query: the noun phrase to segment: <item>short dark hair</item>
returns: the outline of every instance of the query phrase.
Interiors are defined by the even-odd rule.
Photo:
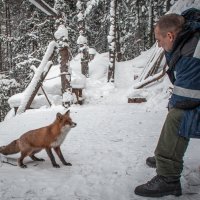
[[[173,13],[169,14],[167,14],[161,17],[160,18],[157,22],[155,26],[159,28],[162,35],[165,36],[167,32],[175,32],[173,33],[178,34],[183,28],[183,26],[185,22],[185,20],[183,16]]]

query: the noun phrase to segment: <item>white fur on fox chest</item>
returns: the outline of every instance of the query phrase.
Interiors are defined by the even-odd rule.
[[[56,139],[52,144],[51,142],[51,147],[53,147],[53,148],[61,145],[65,139],[70,130],[71,129],[69,125],[67,125],[61,128],[61,133]]]

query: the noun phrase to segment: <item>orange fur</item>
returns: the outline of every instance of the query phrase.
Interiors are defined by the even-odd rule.
[[[40,158],[35,157],[35,154],[39,152],[43,149],[45,149],[54,167],[59,167],[59,166],[56,162],[52,152],[50,148],[53,148],[64,165],[70,165],[72,164],[66,162],[63,156],[61,151],[60,146],[64,140],[70,129],[76,126],[76,122],[75,124],[70,117],[69,112],[68,110],[66,113],[62,115],[63,114],[57,113],[57,115],[55,121],[51,124],[45,127],[29,131],[23,134],[19,139],[15,140],[6,146],[4,146],[0,147],[0,153],[5,154],[3,155],[8,155],[20,152],[21,154],[20,158],[18,160],[18,165],[23,168],[27,167],[23,163],[23,159],[28,156],[30,156],[33,160],[38,161],[45,161],[42,159],[38,159]]]

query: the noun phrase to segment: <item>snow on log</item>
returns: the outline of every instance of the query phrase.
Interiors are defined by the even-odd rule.
[[[57,43],[54,41],[52,41],[48,46],[48,47],[44,56],[32,80],[24,92],[24,95],[21,104],[18,109],[17,114],[20,114],[24,112],[27,108],[27,104],[29,101],[31,97],[38,85],[41,80],[41,76],[42,77],[44,72],[47,72],[50,67],[51,67],[52,63],[52,61],[50,61],[52,55],[53,55],[55,47],[57,46]]]
[[[57,15],[57,11],[49,6],[49,5],[42,0],[28,0],[33,4],[39,9],[48,15],[55,15],[56,16]]]

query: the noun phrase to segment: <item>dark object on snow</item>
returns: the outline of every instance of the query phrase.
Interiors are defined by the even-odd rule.
[[[135,188],[135,194],[142,196],[149,197],[160,197],[168,195],[173,195],[178,196],[182,195],[182,192],[180,180],[178,177],[166,177],[158,175],[157,175],[154,177],[149,181],[145,184],[139,186]]]
[[[149,167],[154,168],[156,168],[156,160],[154,156],[153,157],[149,157],[146,159],[146,163]]]
[[[140,103],[148,101],[145,99],[147,98],[128,98],[128,103]]]

